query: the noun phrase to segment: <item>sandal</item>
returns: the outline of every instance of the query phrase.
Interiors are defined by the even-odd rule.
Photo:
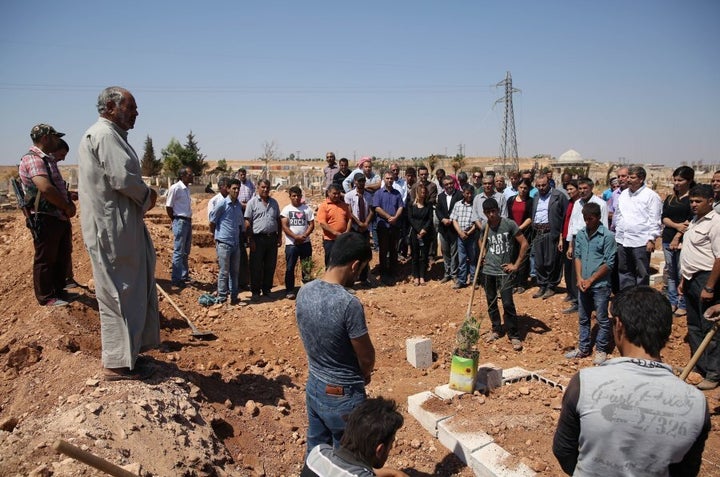
[[[108,382],[122,381],[145,380],[154,374],[156,368],[149,366],[143,366],[130,371],[128,368],[104,368],[103,373],[103,379]]]
[[[683,317],[687,315],[687,311],[684,309],[678,308],[674,311],[673,315],[676,317]]]

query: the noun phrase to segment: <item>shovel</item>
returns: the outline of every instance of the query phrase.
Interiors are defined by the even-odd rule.
[[[156,283],[157,290],[164,296],[178,313],[187,323],[191,329],[191,336],[198,338],[206,338],[215,337],[214,333],[210,331],[200,331],[184,313],[167,293],[160,285]]]
[[[471,315],[475,292],[475,287],[477,283],[478,277],[485,252],[486,243],[489,230],[489,225],[486,223],[485,229],[482,237],[481,246],[476,267],[474,276],[473,278],[471,295],[469,301],[466,314],[466,319],[470,319]]]
[[[700,344],[681,374],[680,379],[684,381],[692,370],[716,333],[718,329],[719,323],[715,322],[711,330],[707,334],[703,340]]]

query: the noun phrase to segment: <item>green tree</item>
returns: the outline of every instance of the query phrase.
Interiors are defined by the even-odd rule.
[[[182,158],[185,153],[184,149],[177,139],[173,138],[172,137],[167,147],[161,150],[161,154],[163,166],[163,170],[165,174],[172,177],[176,177],[178,172],[183,165]]]
[[[150,177],[157,175],[161,172],[163,166],[162,161],[156,158],[151,137],[148,135],[145,142],[144,149],[144,154],[141,163],[142,175]]]
[[[224,173],[228,171],[228,168],[226,159],[222,159],[220,160],[219,160],[215,169],[216,172],[222,172]]]
[[[205,161],[206,155],[200,153],[200,149],[193,133],[190,131],[186,137],[186,142],[184,146],[184,153],[181,158],[182,164],[192,169],[194,175],[202,175],[208,165]]]

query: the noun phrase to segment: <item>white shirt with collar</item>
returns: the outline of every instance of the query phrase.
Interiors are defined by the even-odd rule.
[[[183,217],[192,218],[192,213],[190,191],[189,189],[182,180],[179,180],[171,186],[168,192],[166,202],[166,207],[172,207],[173,211],[173,215]]]
[[[608,216],[607,203],[599,197],[593,194],[587,202],[579,198],[574,203],[569,222],[567,240],[572,241],[574,237],[580,230],[586,226],[582,212],[583,207],[588,203],[595,203],[600,206],[601,218],[601,223],[608,229]]]
[[[620,194],[614,216],[614,220],[617,219],[616,226],[616,242],[624,247],[633,248],[646,246],[649,241],[653,241],[661,235],[662,227],[661,221],[662,209],[662,201],[658,195],[644,184],[637,191],[633,192],[628,188]]]

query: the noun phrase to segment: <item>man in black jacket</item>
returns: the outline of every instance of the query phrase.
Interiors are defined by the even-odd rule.
[[[541,175],[536,179],[535,186],[539,191],[533,199],[533,225],[535,236],[532,246],[532,252],[534,256],[536,276],[539,289],[532,297],[546,299],[556,294],[555,287],[559,284],[562,273],[562,262],[558,256],[557,244],[564,224],[564,217],[568,202],[567,197],[556,189],[551,189],[548,179],[545,175]]]
[[[442,181],[443,192],[438,195],[435,213],[438,220],[438,228],[441,250],[443,256],[444,272],[444,276],[440,283],[446,283],[457,278],[458,264],[457,241],[457,233],[454,228],[452,219],[450,219],[450,215],[455,205],[455,203],[463,199],[462,193],[454,188],[454,182],[452,178],[448,177],[444,177]]]

